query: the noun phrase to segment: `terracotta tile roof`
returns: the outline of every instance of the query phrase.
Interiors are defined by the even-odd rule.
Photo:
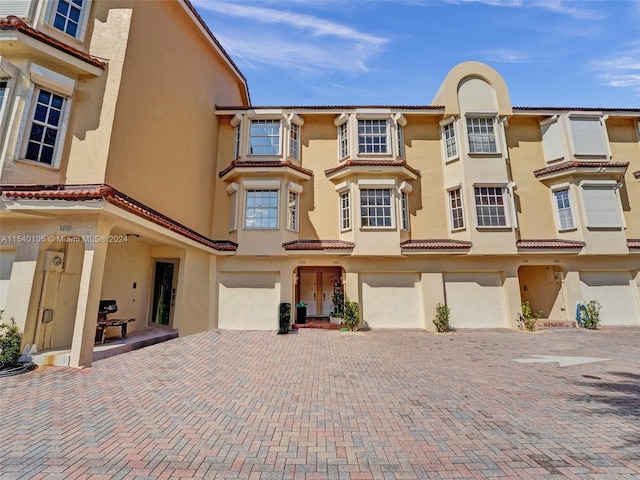
[[[447,250],[454,249],[458,250],[469,249],[472,247],[472,242],[447,239],[418,239],[414,240],[407,240],[399,244],[402,249],[413,250]]]
[[[54,48],[86,62],[101,69],[105,68],[107,64],[106,62],[90,55],[64,43],[48,35],[38,31],[33,28],[16,16],[11,15],[4,19],[0,19],[0,30],[15,30],[44,43]]]
[[[629,166],[629,162],[608,162],[586,161],[569,161],[536,170],[532,173],[537,177],[544,175],[574,168],[626,168]]]
[[[308,169],[303,168],[287,160],[288,161],[232,161],[231,164],[219,173],[219,177],[223,177],[228,173],[235,168],[252,168],[256,167],[277,168],[290,168],[306,175],[313,176],[313,171]]]
[[[216,105],[216,110],[250,110],[271,109],[294,110],[334,110],[338,111],[360,109],[381,109],[404,110],[441,110],[445,108],[444,106],[426,105],[308,105],[268,106],[232,106]]]
[[[631,249],[640,249],[640,239],[628,239],[627,242],[627,247]]]
[[[634,177],[638,179],[640,179],[640,169],[639,171],[633,172]]]
[[[285,250],[344,250],[353,249],[355,244],[355,243],[338,240],[295,240],[293,241],[283,243],[282,245]]]
[[[325,175],[328,176],[350,167],[404,167],[413,173],[417,176],[420,176],[420,171],[410,166],[404,160],[384,161],[370,161],[352,160],[348,160],[341,165],[324,171]]]
[[[540,239],[538,240],[518,240],[516,243],[517,248],[524,249],[580,249],[585,246],[585,242],[580,241],[576,241],[553,239]]]
[[[238,248],[236,243],[226,240],[212,240],[168,217],[105,184],[98,184],[94,185],[32,185],[0,186],[0,192],[3,198],[50,200],[66,200],[73,201],[96,200],[104,200],[129,212],[204,245],[219,251],[234,251]]]

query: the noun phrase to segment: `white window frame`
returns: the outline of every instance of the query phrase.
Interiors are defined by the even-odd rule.
[[[494,183],[487,184],[473,184],[474,192],[475,217],[476,227],[479,229],[508,229],[512,228],[512,218],[511,205],[508,186],[504,184]],[[481,225],[480,220],[479,209],[484,208],[491,208],[494,206],[490,204],[484,205],[478,203],[478,196],[475,189],[492,189],[493,193],[499,189],[501,193],[502,205],[496,204],[496,208],[501,208],[504,219],[504,225]],[[490,214],[488,218],[492,218]],[[490,192],[485,193],[490,194]]]
[[[48,10],[46,14],[47,24],[56,31],[68,37],[81,42],[84,41],[90,12],[92,3],[92,0],[83,0],[80,16],[78,20],[78,29],[75,34],[70,34],[63,29],[55,26],[56,18],[59,4],[63,1],[70,4],[75,2],[72,0],[54,0],[49,3]]]
[[[294,123],[291,123],[289,131],[289,156],[299,161],[300,157],[300,126]]]
[[[29,72],[31,83],[25,99],[25,109],[22,116],[14,158],[48,168],[59,169],[69,125],[69,118],[72,105],[72,97],[75,87],[75,80],[43,67],[32,62]],[[38,101],[38,93],[42,90],[63,97],[63,104],[59,121],[52,159],[51,163],[34,160],[26,159],[26,154]]]
[[[444,156],[446,162],[458,159],[460,155],[458,137],[456,129],[458,121],[455,117],[450,117],[450,118],[440,122],[441,129],[442,145],[443,156]],[[450,155],[450,149],[454,150]],[[451,136],[448,136],[449,132]]]
[[[338,152],[338,159],[341,160],[348,158],[349,154],[349,114],[343,113],[334,120],[334,124],[335,124],[337,128]]]
[[[466,223],[464,206],[462,184],[457,184],[446,189],[447,193],[447,200],[449,209],[449,213],[450,231],[460,231],[466,229]],[[454,211],[459,211],[460,215],[461,225],[456,226],[456,219],[454,215]],[[458,194],[459,206],[454,206],[453,201],[453,195],[455,191]]]
[[[409,198],[409,194],[412,190],[412,186],[406,182],[402,182],[399,187],[400,201],[401,228],[406,231],[410,231],[410,221]]]
[[[398,156],[399,158],[404,160],[405,158],[404,131],[403,126],[399,124],[397,126],[397,134],[398,152]]]
[[[547,163],[563,160],[565,156],[563,140],[563,126],[558,116],[554,116],[550,118],[542,121],[541,120],[540,125],[542,140],[543,152]],[[547,141],[545,141],[545,134],[547,134]],[[551,142],[558,142],[553,146]],[[557,146],[557,150],[553,148]]]
[[[242,185],[244,191],[243,218],[243,228],[246,230],[275,230],[279,229],[280,221],[280,182],[277,180],[245,180]],[[274,206],[268,205],[263,208],[272,212],[275,210],[275,215],[271,214],[266,216],[254,217],[252,218],[267,219],[275,219],[275,226],[251,226],[249,223],[250,218],[248,214],[249,212],[249,197],[251,192],[275,192],[276,201]],[[253,208],[257,210],[257,207],[250,207]]]
[[[404,139],[404,128],[407,123],[407,119],[400,111],[393,116],[393,118],[396,131],[396,141],[397,157],[403,160],[406,158],[406,153]]]
[[[465,128],[468,151],[470,155],[500,155],[502,151],[501,144],[500,123],[496,115],[470,114],[465,115]],[[495,150],[487,150],[480,151],[472,150],[472,144],[474,145],[477,143],[471,141],[472,137],[489,138],[493,137],[493,143],[495,146]],[[473,121],[483,121],[484,125],[477,125],[477,127],[481,129],[491,123],[492,133],[485,133],[481,132],[477,133],[470,133],[469,130],[470,126],[474,128]],[[484,142],[480,141],[480,145],[484,144]],[[489,140],[488,144],[491,145],[491,141]]]
[[[231,183],[225,188],[229,196],[229,218],[228,231],[231,232],[236,231],[238,227],[237,225],[238,211],[238,197],[239,185],[236,183]]]
[[[280,156],[282,151],[282,141],[283,123],[281,118],[251,118],[248,126],[249,130],[248,135],[247,150],[249,155],[261,157],[274,156]],[[253,125],[262,125],[278,125],[277,134],[270,133],[266,133],[263,135],[252,135]],[[263,144],[257,144],[254,146],[264,148],[277,147],[275,152],[257,153],[253,151],[253,139],[271,139],[271,141]],[[276,139],[277,143],[272,140]]]
[[[370,180],[364,179],[358,180],[359,198],[359,223],[362,230],[396,230],[396,211],[397,207],[396,190],[396,180],[388,179]],[[363,208],[377,208],[388,209],[389,213],[388,217],[390,225],[364,225],[364,218],[369,218],[369,215],[363,216]],[[389,191],[389,205],[368,205],[363,207],[363,190],[374,191],[375,196],[378,190],[381,193]],[[371,218],[388,218],[384,214],[379,216],[377,213]]]
[[[3,96],[0,102],[0,138],[7,138],[5,131],[9,122],[5,121],[5,117],[10,109],[8,105],[13,97],[15,78],[18,71],[18,68],[6,59],[0,56],[0,82],[6,82],[6,85],[3,90]],[[0,151],[2,151],[3,143],[4,142],[0,141]]]
[[[357,134],[358,156],[382,156],[389,155],[390,151],[390,124],[389,119],[373,118],[357,118]],[[382,126],[384,126],[384,134],[374,131]],[[381,149],[377,152],[373,151],[365,151],[369,148],[375,150],[376,146]],[[372,143],[367,143],[365,139],[371,139]],[[381,150],[384,146],[384,151]]]
[[[551,189],[552,199],[558,231],[562,232],[575,230],[577,227],[574,207],[575,203],[573,200],[570,186],[567,182],[562,184],[554,185]],[[559,204],[559,200],[558,196],[564,192],[566,192],[566,202],[568,205],[561,208]],[[563,225],[563,219],[562,212],[567,210],[571,221],[571,225]]]
[[[579,184],[584,224],[586,228],[591,230],[606,229],[613,229],[618,230],[626,228],[626,225],[620,199],[619,192],[620,184],[614,181],[606,180],[584,180]],[[614,197],[615,206],[614,206],[617,216],[617,222],[593,224],[593,215],[590,219],[587,199],[585,195],[585,191],[590,189],[602,189],[611,190]]]
[[[297,232],[299,231],[299,209],[300,195],[303,191],[303,187],[290,181],[288,186],[287,203],[287,216],[286,229],[290,231]]]
[[[342,232],[348,231],[352,229],[352,211],[351,207],[352,203],[351,190],[351,183],[346,181],[336,185],[336,191],[339,196],[339,230]]]

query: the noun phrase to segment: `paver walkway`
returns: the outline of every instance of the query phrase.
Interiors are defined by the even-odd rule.
[[[296,334],[278,336],[273,332],[214,331],[175,340],[96,362],[87,370],[45,367],[24,375],[0,379],[0,479],[21,478],[156,478],[289,479],[385,479],[460,478],[611,479],[640,478],[640,328],[616,328],[599,332],[556,330],[540,334],[505,331],[467,331],[441,336],[417,331],[373,331],[351,336],[334,331],[302,330]],[[611,360],[559,367],[558,363],[520,363],[513,361],[535,355],[593,357]]]

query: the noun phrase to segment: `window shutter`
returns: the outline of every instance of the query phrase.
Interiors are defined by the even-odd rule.
[[[560,127],[557,122],[551,122],[541,126],[543,139],[543,145],[545,157],[548,162],[562,158],[564,156],[562,146],[560,131]]]
[[[570,117],[571,132],[576,155],[607,156],[607,152],[603,132],[603,127],[599,118],[592,118]]]
[[[20,18],[28,18],[30,13],[31,5],[31,0],[3,0],[0,4],[0,18],[5,18],[10,15],[14,15]]]
[[[587,227],[598,228],[618,228],[622,227],[620,215],[619,202],[614,189],[612,186],[583,186],[583,192],[584,206],[587,219]]]

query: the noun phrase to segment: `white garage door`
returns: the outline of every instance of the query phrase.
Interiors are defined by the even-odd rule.
[[[219,309],[218,326],[222,329],[247,330],[277,330],[279,326],[280,280],[279,272],[250,272],[230,273],[220,273],[219,280]]]
[[[444,273],[446,300],[451,310],[450,321],[451,326],[457,328],[503,328],[509,326],[506,318],[502,279],[500,272],[475,273]]]
[[[600,317],[602,325],[640,325],[640,315],[638,308],[637,300],[631,272],[580,272],[582,300],[597,300],[601,306]]]
[[[418,273],[399,274],[384,274],[364,274],[360,275],[363,295],[361,307],[363,320],[372,328],[424,328],[422,301],[419,284],[420,277]]]

